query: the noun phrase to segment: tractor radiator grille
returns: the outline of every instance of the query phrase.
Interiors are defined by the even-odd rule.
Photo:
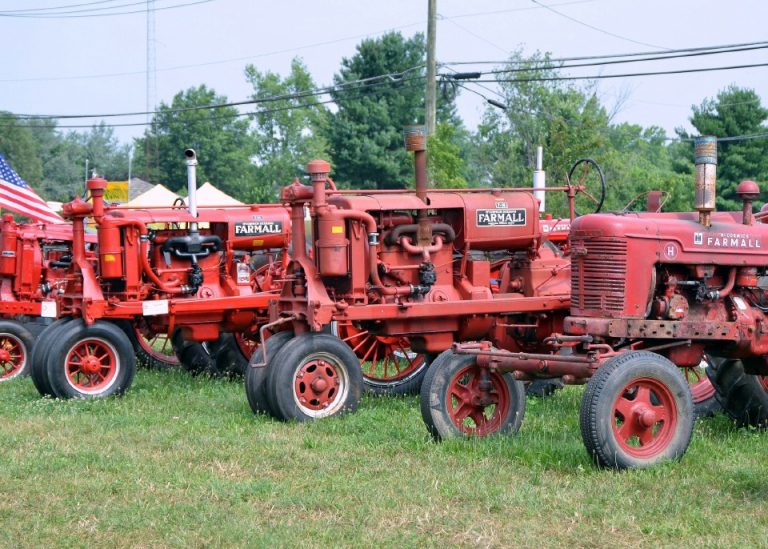
[[[624,309],[625,299],[625,286],[627,274],[627,242],[621,239],[601,238],[589,238],[581,242],[582,246],[579,254],[574,254],[572,269],[572,308],[583,312],[592,311],[621,313]]]

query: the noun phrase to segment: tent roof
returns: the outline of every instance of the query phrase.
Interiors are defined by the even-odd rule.
[[[215,187],[210,182],[206,182],[197,189],[197,204],[203,206],[216,206],[243,205],[244,203],[232,197]]]
[[[171,191],[161,184],[157,184],[147,191],[138,196],[125,205],[129,207],[139,207],[160,206],[171,207],[176,199],[180,198],[177,194]]]

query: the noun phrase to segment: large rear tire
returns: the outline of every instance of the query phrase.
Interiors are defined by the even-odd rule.
[[[688,384],[677,366],[660,355],[645,351],[634,351],[618,355],[599,368],[587,384],[582,400],[580,414],[580,428],[587,451],[599,467],[623,469],[648,467],[665,460],[681,459],[689,444],[694,426],[693,404]]]
[[[768,392],[761,376],[746,373],[743,362],[737,359],[727,359],[712,357],[706,372],[715,389],[717,399],[725,412],[741,427],[748,426],[762,428],[768,427]]]
[[[171,339],[174,351],[183,369],[194,376],[204,374],[215,375],[215,365],[210,353],[207,345],[196,341],[188,341],[184,339],[181,330],[177,328],[174,332]]]
[[[519,431],[525,412],[525,387],[511,375],[488,371],[488,379],[484,380],[484,372],[476,364],[476,356],[455,354],[451,349],[440,354],[431,364],[424,379],[421,390],[421,415],[430,433],[437,441],[448,437],[471,436],[487,436],[493,434],[513,434]],[[490,386],[484,387],[486,380]]]

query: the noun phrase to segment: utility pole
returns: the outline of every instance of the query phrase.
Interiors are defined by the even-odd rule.
[[[436,5],[436,0],[428,0],[427,52],[426,102],[426,114],[425,118],[428,135],[434,135],[436,126],[436,25],[437,16]]]

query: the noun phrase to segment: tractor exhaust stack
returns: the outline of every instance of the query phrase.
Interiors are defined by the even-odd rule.
[[[717,138],[713,136],[703,136],[694,139],[694,160],[696,172],[695,187],[695,208],[699,213],[699,222],[707,228],[711,225],[711,212],[716,209],[716,180],[717,158]]]

